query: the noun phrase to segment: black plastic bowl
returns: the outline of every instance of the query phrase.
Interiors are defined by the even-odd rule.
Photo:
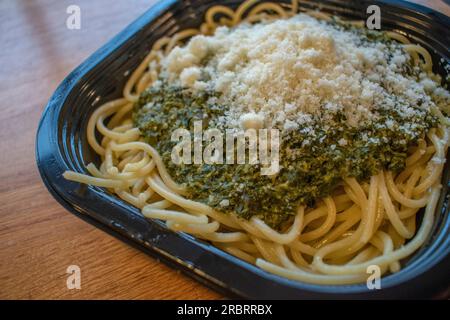
[[[67,169],[86,173],[85,164],[99,160],[88,145],[86,138],[87,121],[94,110],[104,102],[120,97],[129,71],[134,69],[145,56],[154,41],[165,35],[170,35],[182,29],[199,26],[207,9],[212,5],[219,4],[235,7],[242,1],[214,1],[208,0],[186,1],[162,1],[153,7],[74,70],[60,85],[50,100],[43,114],[37,135],[36,154],[37,162],[42,178],[52,195],[72,213],[197,279],[206,285],[232,297],[255,298],[311,299],[324,298],[406,298],[435,297],[450,287],[450,220],[448,210],[448,168],[445,169],[442,194],[432,234],[423,248],[407,261],[400,272],[383,277],[380,290],[368,290],[365,284],[340,286],[314,285],[288,280],[266,272],[189,235],[169,231],[162,222],[147,220],[140,215],[138,210],[101,188],[82,185],[65,180],[61,174]],[[365,19],[367,5],[378,4],[381,9],[383,30],[402,30],[415,42],[420,43],[432,53],[435,64],[435,71],[445,76],[450,57],[450,18],[425,7],[400,1],[309,1],[301,7],[316,8],[347,18]]]

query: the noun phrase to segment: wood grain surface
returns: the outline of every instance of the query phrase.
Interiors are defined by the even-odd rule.
[[[0,298],[5,299],[215,299],[223,297],[77,218],[59,205],[49,194],[41,181],[35,164],[34,143],[37,125],[45,104],[57,86],[68,73],[108,40],[140,15],[153,4],[155,0],[38,0],[1,0],[0,6],[0,95],[2,103],[0,117]],[[66,7],[76,3],[81,9],[81,30],[66,29]],[[66,284],[66,270],[69,265],[78,265],[81,269],[81,290],[68,290]],[[417,1],[450,15],[450,6],[441,0]]]

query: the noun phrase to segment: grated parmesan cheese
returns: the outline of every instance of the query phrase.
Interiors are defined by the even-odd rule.
[[[258,115],[258,128],[263,120],[266,128],[278,128],[286,132],[311,126],[314,119],[320,119],[323,124],[328,124],[336,113],[344,113],[348,127],[358,127],[376,119],[378,108],[396,108],[401,116],[407,118],[417,113],[417,108],[409,107],[421,101],[420,108],[428,112],[433,103],[426,91],[436,90],[436,83],[425,74],[421,73],[422,81],[404,75],[402,68],[411,57],[399,46],[391,44],[389,50],[385,42],[362,42],[359,34],[332,25],[303,14],[288,19],[271,21],[254,25],[242,24],[234,28],[219,27],[213,36],[194,36],[185,47],[176,47],[162,61],[163,70],[162,74],[168,81],[196,91],[209,89],[221,93],[216,104],[228,106],[225,115],[217,119],[217,126],[224,128],[240,128],[246,115]],[[386,127],[392,127],[395,123],[385,123]],[[399,129],[409,130],[404,126]]]

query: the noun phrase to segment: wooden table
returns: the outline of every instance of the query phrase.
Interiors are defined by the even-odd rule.
[[[77,218],[61,207],[49,194],[41,181],[35,164],[34,143],[38,122],[45,104],[59,83],[69,72],[109,39],[135,19],[155,2],[154,0],[112,0],[42,0],[38,1],[16,0],[1,0],[0,5],[0,93],[1,101],[0,130],[0,298],[35,299],[69,298],[88,299],[217,299],[221,296]],[[66,29],[66,8],[75,2],[81,9],[81,30]],[[66,286],[67,275],[66,270],[69,265],[78,265],[81,269],[81,290],[68,290]],[[450,15],[450,7],[441,0],[427,1],[417,1]]]

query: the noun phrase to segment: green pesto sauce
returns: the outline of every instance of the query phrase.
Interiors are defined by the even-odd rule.
[[[189,198],[206,204],[222,212],[233,212],[246,219],[256,215],[273,227],[277,227],[293,215],[300,204],[312,206],[316,200],[329,195],[342,181],[343,177],[354,177],[359,181],[366,181],[380,170],[385,169],[397,172],[404,168],[408,148],[413,145],[431,128],[437,126],[437,118],[423,111],[406,118],[402,117],[393,109],[378,109],[379,120],[370,123],[358,128],[347,127],[343,114],[337,114],[333,120],[336,125],[324,127],[317,118],[314,137],[306,135],[301,129],[282,135],[280,151],[280,171],[275,177],[261,176],[259,165],[202,164],[176,165],[171,162],[171,150],[178,142],[171,142],[171,133],[178,128],[183,128],[193,131],[193,121],[202,120],[204,129],[213,127],[214,120],[225,113],[227,106],[218,107],[208,104],[208,98],[216,93],[206,92],[194,95],[190,91],[164,84],[160,86],[150,88],[142,94],[134,109],[133,120],[147,141],[159,151],[170,174],[175,181],[186,186]],[[377,125],[388,120],[395,121],[398,125],[390,128]],[[407,132],[397,129],[399,125],[415,124]],[[381,36],[369,34],[364,37],[362,41],[368,41]],[[222,200],[229,200],[229,205],[223,206]],[[345,138],[345,145],[337,142]],[[405,69],[404,73],[410,73],[412,69]],[[419,106],[410,105],[414,109],[419,110]]]

